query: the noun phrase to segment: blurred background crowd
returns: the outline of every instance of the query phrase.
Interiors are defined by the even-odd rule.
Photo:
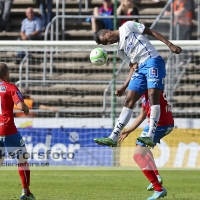
[[[117,25],[116,29],[128,20],[132,20],[143,23],[147,26],[150,26],[158,15],[163,11],[160,21],[158,28],[160,32],[164,31],[168,31],[165,35],[169,37],[169,29],[167,27],[171,21],[169,17],[173,17],[173,24],[174,28],[173,33],[173,39],[197,39],[197,24],[198,0],[175,0],[166,7],[168,0],[120,0],[116,1],[117,4],[115,8],[113,0],[88,0],[82,1],[48,0],[0,0],[1,19],[0,28],[0,39],[5,40],[12,40],[16,39],[27,40],[39,40],[44,39],[44,33],[49,22],[57,15],[68,15],[69,17],[65,19],[64,35],[66,40],[92,40],[93,33],[102,28],[114,30],[113,18],[104,18],[107,16],[113,16],[116,12],[117,18]],[[69,18],[72,14],[73,18]],[[125,15],[125,19],[121,17]],[[92,16],[90,17],[84,17],[85,16]]]

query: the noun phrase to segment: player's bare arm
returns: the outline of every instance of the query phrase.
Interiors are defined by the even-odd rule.
[[[125,92],[126,88],[127,88],[133,73],[134,73],[136,69],[138,66],[138,64],[136,63],[132,64],[131,62],[129,65],[130,69],[130,71],[126,80],[120,89],[118,89],[115,91],[115,95],[119,97],[121,97]]]
[[[139,126],[146,118],[146,110],[143,108],[142,107],[139,115],[135,120],[131,126],[127,129],[126,130],[122,130],[122,133],[121,131],[120,135],[118,139],[118,142],[123,142],[125,138]]]
[[[28,115],[29,111],[29,109],[27,105],[23,102],[19,102],[17,105],[17,106],[20,110],[24,112],[24,114]]]
[[[146,27],[145,28],[143,33],[153,37],[161,41],[167,45],[173,53],[180,54],[182,50],[181,47],[175,45],[169,41],[163,36],[159,33],[153,30]]]

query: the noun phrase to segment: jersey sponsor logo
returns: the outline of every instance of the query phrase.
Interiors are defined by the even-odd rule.
[[[149,71],[149,77],[158,77],[158,68],[150,68]]]
[[[22,99],[23,99],[23,97],[20,91],[17,91],[16,93],[19,98]]]
[[[148,82],[154,82],[155,85],[159,85],[158,84],[160,80],[161,79],[152,78],[154,79],[148,79]]]
[[[133,44],[134,43],[130,42],[127,47],[125,52],[127,55],[129,51]]]
[[[135,22],[134,21],[134,26],[140,29],[141,27],[142,29],[142,24]]]
[[[20,140],[20,144],[22,147],[25,143],[23,139]]]
[[[140,23],[134,22],[134,26],[136,27],[140,27]]]
[[[4,86],[0,86],[0,92],[6,92],[6,88],[8,87]]]

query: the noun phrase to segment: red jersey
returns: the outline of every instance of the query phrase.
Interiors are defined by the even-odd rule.
[[[11,135],[17,133],[17,129],[14,123],[13,109],[14,103],[17,104],[20,102],[23,102],[23,98],[18,88],[13,84],[11,84],[7,82],[0,82],[0,136],[4,135],[6,136]]]
[[[165,93],[162,91],[160,95],[160,108],[161,112],[159,122],[158,120],[158,125],[156,126],[162,126],[173,125],[174,123],[173,114],[172,116],[171,106],[168,104]],[[142,109],[143,107],[146,111],[148,119],[150,118],[150,103],[148,97],[148,90],[144,95],[143,94],[141,98],[142,100]]]

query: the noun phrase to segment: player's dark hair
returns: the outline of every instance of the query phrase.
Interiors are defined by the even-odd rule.
[[[106,29],[100,29],[99,31],[95,32],[93,36],[95,41],[96,41],[97,44],[101,44],[100,38],[104,36],[106,31]]]
[[[3,79],[8,72],[9,71],[8,66],[4,63],[0,63],[0,79]]]

